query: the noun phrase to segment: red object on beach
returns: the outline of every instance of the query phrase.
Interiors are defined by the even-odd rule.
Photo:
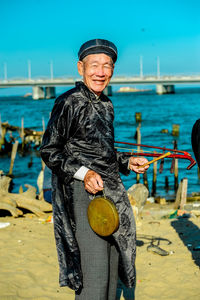
[[[187,168],[188,170],[192,168],[196,163],[196,162],[188,152],[180,150],[167,148],[165,147],[159,147],[141,144],[124,142],[115,141],[115,148],[117,151],[120,150],[129,150],[130,152],[123,151],[125,154],[130,155],[139,156],[154,157],[158,157],[162,154],[166,151],[174,152],[168,156],[166,157],[169,158],[186,159],[190,161],[190,163],[188,167]],[[162,150],[162,153],[161,152],[157,153],[150,151],[146,151],[141,148],[150,148],[155,149]],[[127,146],[135,146],[140,147],[140,151],[138,152],[134,149],[128,149]],[[123,145],[124,147],[117,146],[117,144]]]

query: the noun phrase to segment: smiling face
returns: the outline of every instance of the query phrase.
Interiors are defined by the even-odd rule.
[[[101,93],[109,83],[112,76],[113,75],[114,65],[111,58],[107,55],[106,55],[102,53],[100,54],[91,54],[87,56],[82,60],[84,61],[78,61],[78,71],[81,76],[83,76],[83,80],[86,86],[97,95],[99,96]]]

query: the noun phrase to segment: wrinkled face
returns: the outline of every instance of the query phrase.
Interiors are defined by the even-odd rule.
[[[83,80],[86,86],[97,95],[99,96],[101,93],[109,83],[112,76],[113,75],[114,65],[111,58],[105,54],[101,53],[102,54],[92,54],[87,56],[82,60],[84,61],[78,61],[78,71],[81,76],[83,76]]]

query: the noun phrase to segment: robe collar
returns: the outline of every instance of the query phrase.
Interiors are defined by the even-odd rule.
[[[97,101],[103,100],[103,95],[104,97],[103,91],[100,96],[97,95],[88,88],[84,83],[85,82],[79,81],[75,83],[76,85],[76,87],[78,87],[90,101],[99,102]]]

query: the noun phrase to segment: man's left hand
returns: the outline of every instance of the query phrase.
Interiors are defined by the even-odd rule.
[[[149,167],[149,165],[147,165],[144,167],[137,168],[139,167],[137,166],[141,166],[149,162],[148,161],[146,158],[142,157],[132,157],[134,156],[130,157],[129,162],[129,169],[135,172],[136,173],[143,174]]]

